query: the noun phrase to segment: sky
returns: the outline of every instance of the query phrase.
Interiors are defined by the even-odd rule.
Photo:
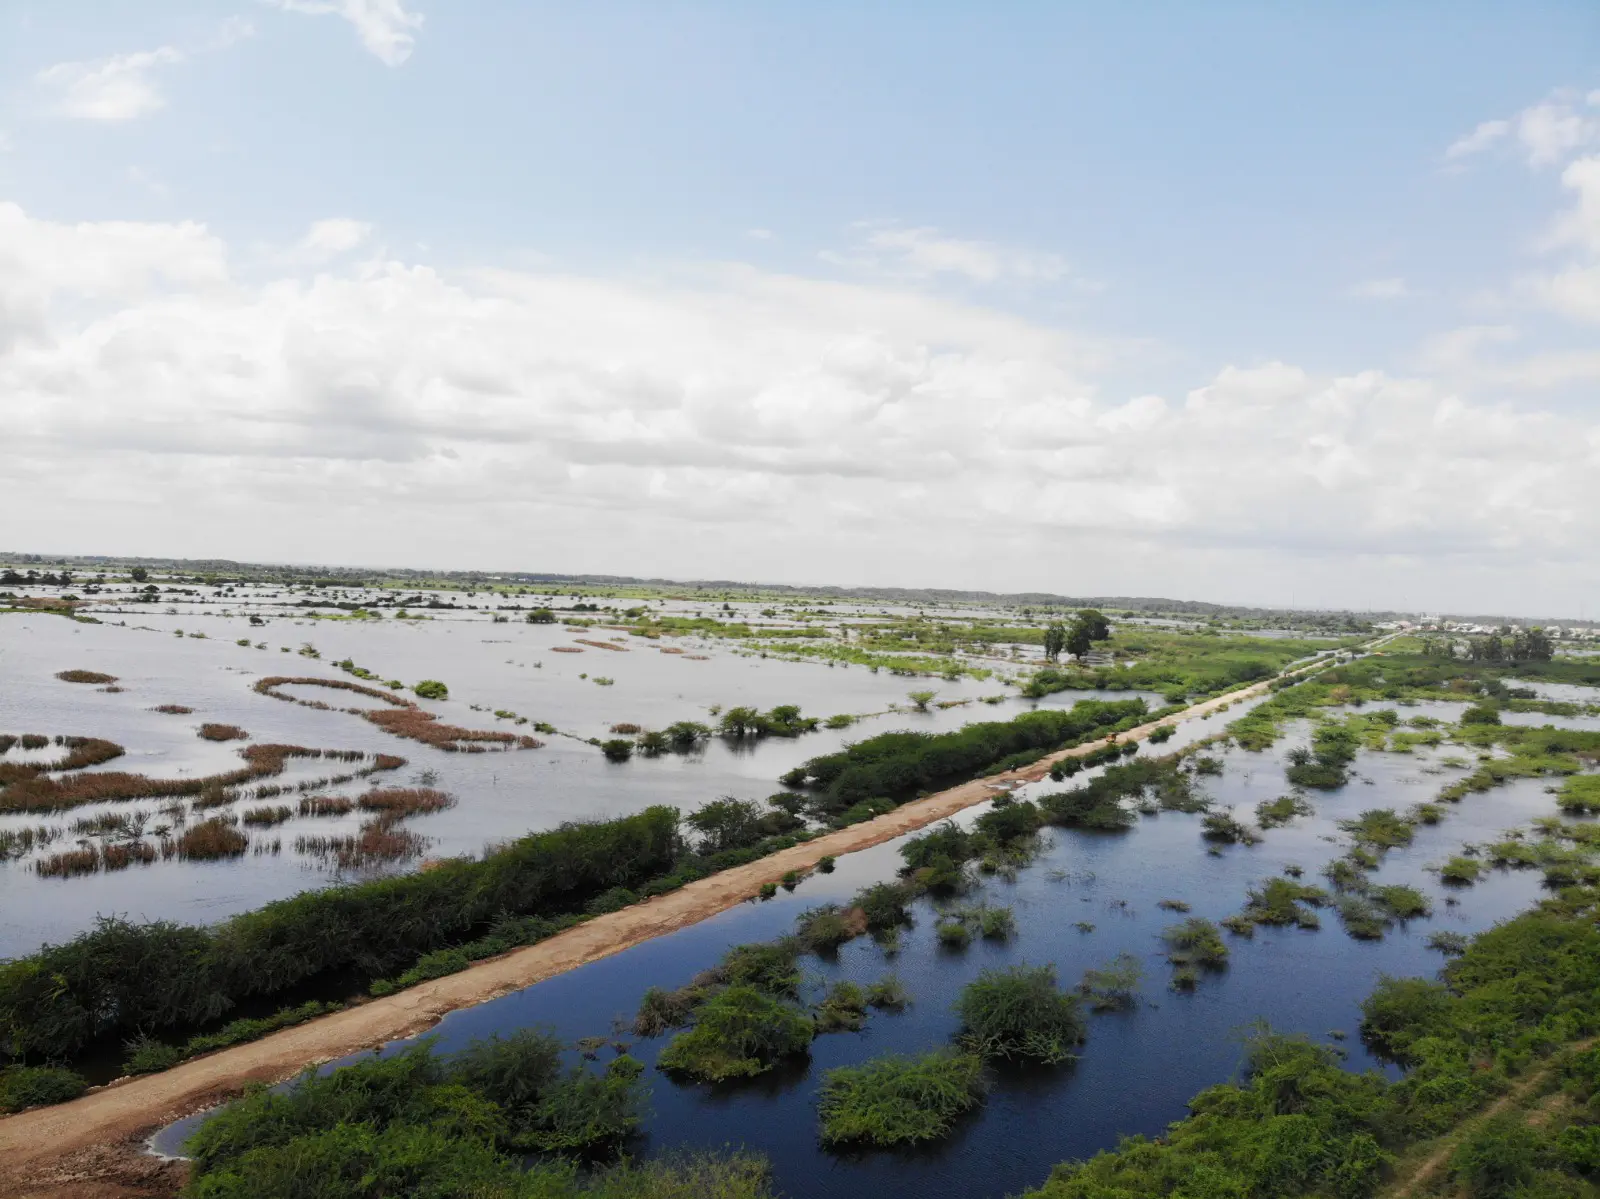
[[[0,0],[0,550],[1138,595],[1263,604],[1588,617],[1600,614],[1600,8],[1592,0],[1161,3],[735,2],[474,0]]]

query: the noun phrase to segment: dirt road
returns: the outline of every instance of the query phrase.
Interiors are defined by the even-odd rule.
[[[184,1177],[182,1163],[161,1163],[143,1152],[143,1140],[155,1129],[233,1096],[249,1081],[280,1082],[306,1067],[426,1031],[448,1012],[485,1002],[713,916],[757,894],[764,883],[779,882],[787,871],[807,872],[821,859],[870,847],[933,823],[992,798],[1001,784],[1042,779],[1054,761],[1091,752],[1096,742],[1055,753],[1024,769],[970,782],[905,805],[878,818],[834,832],[625,909],[599,917],[549,939],[419,986],[188,1062],[158,1074],[123,1080],[92,1091],[73,1102],[0,1119],[0,1195],[12,1199],[91,1199],[172,1194]],[[1205,716],[1225,705],[1263,693],[1265,681],[1125,733],[1123,739],[1145,739],[1157,726]]]

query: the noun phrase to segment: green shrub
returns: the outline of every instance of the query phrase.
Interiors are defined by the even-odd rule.
[[[1137,1000],[1137,992],[1142,976],[1142,970],[1137,959],[1130,954],[1122,953],[1102,968],[1086,970],[1079,988],[1082,994],[1089,999],[1093,1008],[1098,1011],[1132,1008]]]
[[[108,917],[69,942],[0,964],[0,1023],[12,1054],[68,1055],[101,1038],[212,1022],[245,997],[277,995],[319,976],[345,971],[373,978],[486,932],[498,918],[575,912],[612,887],[636,887],[672,868],[680,850],[675,809],[658,807],[604,823],[568,825],[513,841],[476,861],[452,858],[431,871],[302,893],[202,929],[163,921],[141,924]]]
[[[867,987],[866,996],[868,1007],[897,1011],[902,1009],[910,1003],[909,993],[897,975],[890,974]]]
[[[1216,924],[1201,917],[1192,917],[1179,924],[1170,926],[1163,931],[1162,937],[1167,947],[1167,960],[1176,967],[1197,966],[1212,970],[1220,970],[1228,963],[1229,951]]]
[[[865,1025],[868,1005],[866,993],[857,984],[841,980],[830,987],[825,997],[817,1007],[815,1015],[815,1031],[820,1034],[842,1031],[858,1031]]]
[[[1440,869],[1441,881],[1457,885],[1470,885],[1477,882],[1484,868],[1484,863],[1474,858],[1458,855],[1450,858]]]
[[[912,1144],[940,1139],[950,1132],[959,1116],[981,1103],[984,1091],[981,1059],[975,1055],[942,1051],[916,1057],[884,1056],[858,1066],[835,1068],[825,1074],[819,1104],[821,1139],[825,1145],[862,1144],[881,1146]]]
[[[677,1036],[661,1053],[658,1064],[663,1071],[709,1082],[759,1075],[773,1068],[782,1058],[806,1055],[813,1036],[813,1022],[801,1011],[750,986],[733,986],[708,1001],[697,1011],[694,1028]]]
[[[423,699],[442,700],[448,699],[449,693],[448,688],[444,683],[437,680],[423,680],[413,687],[414,693]]]
[[[87,1089],[88,1081],[74,1071],[52,1067],[32,1067],[13,1065],[0,1071],[0,1113],[14,1113],[33,1107],[51,1105],[69,1101],[78,1097]]]
[[[627,761],[631,758],[635,743],[624,738],[612,738],[601,742],[600,748],[608,761],[619,763]]]
[[[941,945],[949,949],[964,949],[970,944],[971,934],[966,922],[953,918],[940,921],[936,927],[936,934]]]
[[[864,800],[882,796],[898,801],[977,774],[1015,754],[1045,752],[1093,732],[1131,721],[1136,724],[1146,711],[1142,700],[1117,702],[1083,701],[1067,711],[1045,709],[1027,713],[1007,722],[980,722],[951,733],[892,732],[869,738],[836,753],[812,759],[805,765],[806,776],[817,789],[816,801],[819,812],[839,813]]]
[[[1072,1049],[1084,1039],[1085,1029],[1077,998],[1060,990],[1052,966],[1018,966],[1007,969],[987,969],[965,987],[955,1007],[962,1023],[962,1042],[972,1051],[984,1057],[996,1056],[1057,1065],[1074,1057]]]
[[[901,926],[910,923],[909,905],[914,896],[914,891],[903,883],[878,883],[867,887],[858,893],[851,904],[864,914],[869,930],[884,930]]]
[[[1506,1114],[1491,1119],[1470,1132],[1450,1160],[1451,1175],[1459,1182],[1466,1185],[1471,1195],[1485,1199],[1498,1199],[1522,1194],[1520,1187],[1532,1182],[1545,1154],[1542,1136],[1538,1131],[1527,1126],[1519,1114]]]

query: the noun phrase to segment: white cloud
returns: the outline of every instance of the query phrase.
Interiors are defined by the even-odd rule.
[[[752,228],[745,231],[744,237],[754,240],[772,240],[775,235],[772,231],[764,228]]]
[[[1515,140],[1530,166],[1541,167],[1561,162],[1573,152],[1600,141],[1600,116],[1583,111],[1587,107],[1597,107],[1593,92],[1586,97],[1572,89],[1559,89],[1543,101],[1524,109],[1512,118],[1486,121],[1448,147],[1445,153],[1446,160],[1454,162],[1484,151],[1510,138]]]
[[[1576,159],[1568,164],[1562,175],[1563,188],[1575,195],[1574,205],[1556,219],[1545,242],[1546,249],[1571,249],[1577,254],[1555,273],[1527,281],[1526,286],[1541,303],[1568,318],[1586,323],[1600,324],[1600,154]]]
[[[1511,130],[1511,122],[1497,119],[1480,123],[1472,132],[1458,139],[1447,148],[1445,158],[1452,160],[1463,158],[1480,152],[1499,142]]]
[[[184,62],[185,54],[174,46],[163,46],[154,50],[118,55],[90,62],[63,62],[40,71],[36,77],[39,83],[57,94],[57,110],[63,115],[78,119],[105,121],[126,121],[149,115],[166,105],[154,76],[156,69]]]
[[[369,223],[346,218],[330,218],[314,222],[296,249],[301,257],[317,263],[325,262],[357,248],[369,239],[375,228]]]
[[[388,66],[397,67],[411,57],[415,44],[415,31],[422,27],[425,18],[419,13],[407,12],[401,0],[266,0],[285,11],[310,15],[336,15],[349,22],[355,30],[364,48]]]
[[[7,133],[3,130],[0,130],[0,153],[5,153],[9,152],[14,148],[14,144]]]
[[[906,227],[894,223],[864,222],[855,226],[861,235],[857,246],[847,253],[824,253],[824,261],[905,279],[926,279],[941,275],[956,275],[977,283],[994,283],[1004,279],[1053,282],[1067,274],[1066,263],[1057,255],[1028,252],[985,241],[951,238],[930,227]]]
[[[1500,579],[1526,579],[1544,557],[1569,564],[1600,536],[1600,433],[1595,416],[1465,400],[1437,381],[1364,371],[1322,377],[1281,361],[1207,372],[1178,404],[1153,394],[1104,394],[1099,379],[1124,348],[898,284],[829,282],[725,265],[644,281],[498,269],[453,276],[391,259],[248,283],[229,276],[226,249],[200,225],[43,222],[0,206],[0,306],[17,335],[0,341],[1,476],[21,488],[69,473],[79,484],[33,521],[39,543],[267,557],[620,570],[694,575],[1096,589],[1121,584],[1193,594],[1272,585],[1293,562],[1332,564],[1327,602],[1338,602],[1362,562],[1392,559],[1436,580],[1468,563]],[[315,225],[307,243],[354,249],[371,235],[359,221]],[[1457,356],[1510,334],[1481,329],[1454,335]]]
[[[1413,294],[1404,278],[1392,277],[1365,281],[1354,285],[1349,290],[1349,294],[1355,298],[1378,299],[1383,300],[1405,298]]]
[[[224,21],[211,41],[187,49],[169,45],[146,51],[117,55],[91,61],[58,63],[37,73],[36,82],[56,95],[55,109],[62,115],[77,119],[117,122],[135,120],[165,108],[166,102],[156,75],[160,69],[184,63],[194,54],[208,54],[226,50],[255,35],[252,24],[237,16]]]

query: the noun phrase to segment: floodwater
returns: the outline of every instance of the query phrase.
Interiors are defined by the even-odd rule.
[[[490,843],[570,821],[616,817],[659,802],[689,809],[724,795],[761,799],[781,789],[779,777],[798,763],[866,736],[903,727],[940,732],[977,720],[1006,720],[1034,706],[1068,706],[1084,697],[1161,699],[1148,692],[1062,692],[1041,701],[1024,700],[995,679],[905,677],[861,666],[763,659],[732,641],[686,638],[628,639],[621,652],[577,644],[619,636],[599,627],[573,633],[558,624],[491,623],[490,613],[441,613],[427,621],[312,621],[260,604],[266,625],[212,611],[103,613],[104,625],[82,624],[46,614],[0,618],[0,732],[95,735],[125,746],[126,755],[98,768],[189,778],[237,768],[239,743],[211,743],[195,735],[201,721],[238,725],[256,741],[401,754],[409,766],[374,783],[407,783],[428,771],[460,801],[454,809],[409,820],[406,827],[429,838],[428,857],[474,854]],[[0,959],[69,938],[101,915],[207,923],[339,879],[318,860],[294,854],[297,836],[354,833],[360,818],[301,817],[250,835],[263,852],[220,863],[171,861],[66,879],[39,876],[30,867],[41,854],[75,847],[72,822],[106,812],[148,811],[150,830],[170,821],[157,801],[80,806],[64,813],[0,815],[0,830],[44,826],[61,830],[55,842],[30,857],[0,863]],[[558,728],[538,749],[476,754],[450,753],[387,734],[354,714],[312,709],[258,694],[251,687],[264,674],[350,679],[331,663],[347,658],[385,678],[445,680],[450,700],[420,703],[447,723],[530,734],[536,721]],[[855,714],[868,717],[850,728],[740,745],[716,739],[696,753],[610,764],[588,741],[625,722],[656,729],[681,719],[715,723],[710,707],[748,705],[764,709],[797,703],[807,715]],[[350,769],[294,759],[282,777],[263,782],[292,785]],[[352,708],[376,703],[348,691],[290,687],[297,697]],[[64,669],[90,669],[117,676],[120,693],[54,679]],[[930,712],[910,711],[909,690],[936,691]],[[192,707],[193,715],[167,715],[151,710],[166,703]],[[359,783],[318,789],[317,794],[358,794]],[[495,710],[517,713],[531,723],[495,718]],[[313,659],[298,652],[308,643],[322,655]],[[264,801],[295,804],[294,795]],[[1007,695],[993,706],[980,698]],[[26,760],[16,747],[7,760]]]
[[[1310,883],[1346,846],[1336,824],[1370,807],[1406,808],[1431,796],[1462,771],[1441,764],[1451,747],[1405,755],[1362,752],[1344,789],[1311,795],[1316,814],[1267,832],[1261,844],[1207,852],[1197,815],[1162,813],[1119,835],[1051,830],[1047,849],[1012,882],[992,878],[961,901],[1010,905],[1018,920],[1015,940],[950,952],[934,938],[935,905],[923,900],[893,959],[866,937],[844,946],[835,960],[803,958],[811,1000],[837,978],[869,983],[892,971],[906,984],[914,1003],[902,1014],[873,1013],[864,1031],[819,1037],[808,1062],[738,1086],[679,1085],[652,1071],[652,1113],[637,1152],[742,1145],[770,1156],[780,1192],[792,1199],[835,1199],[864,1195],[921,1199],[929,1194],[1002,1197],[1042,1183],[1054,1163],[1113,1147],[1124,1134],[1159,1134],[1197,1091],[1236,1074],[1246,1032],[1259,1021],[1340,1047],[1353,1070],[1382,1068],[1358,1042],[1359,1003],[1382,975],[1429,975],[1443,962],[1424,942],[1434,930],[1474,933],[1529,906],[1541,892],[1538,872],[1493,871],[1474,888],[1447,889],[1428,870],[1468,842],[1486,840],[1555,808],[1541,780],[1524,780],[1451,806],[1442,825],[1419,827],[1413,846],[1388,853],[1374,881],[1415,885],[1431,898],[1435,911],[1370,943],[1349,938],[1332,908],[1322,910],[1320,931],[1261,928],[1250,941],[1230,935],[1231,965],[1187,995],[1171,992],[1159,932],[1184,917],[1157,907],[1162,898],[1188,902],[1194,915],[1216,920],[1240,910],[1248,885],[1298,864]],[[1145,972],[1136,1010],[1093,1016],[1079,1062],[1056,1070],[997,1070],[986,1104],[944,1143],[915,1151],[827,1152],[817,1142],[816,1096],[826,1070],[889,1052],[918,1053],[948,1044],[958,1031],[952,1007],[963,985],[988,966],[1051,963],[1067,986],[1124,951],[1137,957]],[[648,986],[681,986],[735,944],[782,935],[810,905],[847,900],[860,886],[892,876],[899,863],[898,841],[841,858],[835,874],[810,876],[792,893],[753,903],[493,1002],[446,1016],[434,1035],[447,1053],[476,1038],[530,1026],[550,1028],[566,1040],[613,1034],[613,1020],[626,1022]],[[1216,803],[1250,817],[1255,804],[1285,793],[1284,756],[1306,738],[1303,727],[1268,753],[1220,750],[1225,773],[1203,781]],[[1172,747],[1219,729],[1239,709],[1207,722],[1190,722]],[[639,1041],[622,1032],[634,1054],[652,1066],[668,1037]],[[156,1146],[172,1153],[201,1116],[161,1133]],[[1458,713],[1460,704],[1401,708],[1404,715]]]

